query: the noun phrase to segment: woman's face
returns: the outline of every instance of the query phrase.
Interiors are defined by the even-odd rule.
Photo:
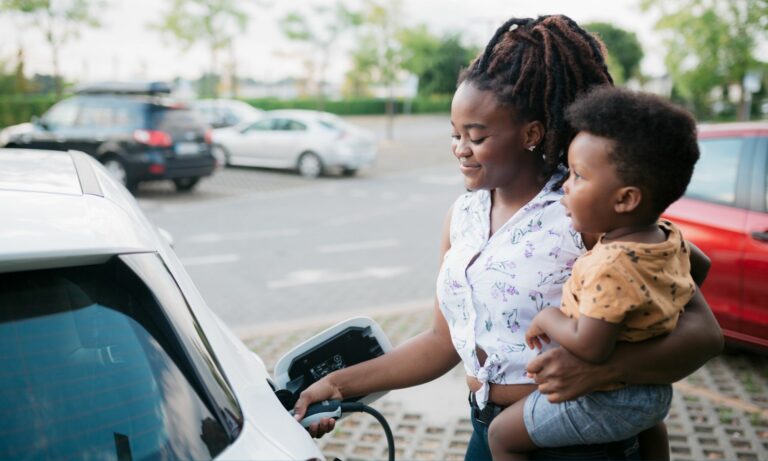
[[[464,81],[454,94],[451,109],[452,141],[451,150],[460,162],[460,169],[465,179],[465,187],[470,190],[491,189],[512,185],[520,174],[532,174],[538,170],[535,164],[535,154],[526,150],[526,123],[519,123],[513,109],[500,106],[492,92],[477,89],[473,84]]]

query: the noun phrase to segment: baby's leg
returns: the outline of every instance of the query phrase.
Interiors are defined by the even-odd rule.
[[[523,414],[524,414],[525,399],[521,399],[514,404],[502,411],[499,415],[494,418],[489,427],[488,440],[492,455],[494,461],[505,461],[522,460],[527,459],[526,452],[532,451],[537,448],[533,443],[529,436],[525,426]]]
[[[640,455],[643,460],[648,460],[669,461],[670,457],[668,436],[666,426],[663,421],[640,433],[638,437],[640,446]]]

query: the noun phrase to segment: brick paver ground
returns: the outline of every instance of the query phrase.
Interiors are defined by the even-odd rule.
[[[667,424],[670,435],[671,458],[676,461],[701,460],[768,460],[768,357],[741,351],[729,353],[716,358],[688,378],[675,384],[675,393]],[[424,414],[406,408],[407,404],[399,399],[395,390],[373,405],[385,415],[394,433],[398,460],[462,460],[472,428],[469,419],[464,417],[448,418],[438,422]],[[386,460],[387,448],[383,431],[373,418],[364,414],[355,414],[340,421],[335,431],[317,442],[328,459],[336,457],[347,460]],[[333,322],[329,320],[275,330],[274,325],[262,332],[252,332],[245,340],[264,360],[270,368],[282,354],[303,340],[330,326]],[[415,308],[408,311],[389,314],[379,312],[371,315],[382,327],[394,345],[422,331],[430,322],[431,309]],[[463,405],[452,395],[446,405]],[[462,373],[461,367],[451,373]]]

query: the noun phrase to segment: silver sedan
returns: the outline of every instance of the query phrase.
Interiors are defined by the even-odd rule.
[[[348,123],[332,113],[307,110],[278,110],[266,112],[260,120],[245,123],[234,127],[218,129],[213,132],[214,154],[224,164],[286,169],[295,169],[304,177],[317,177],[332,170],[348,175],[354,175],[360,168],[374,163],[377,153],[376,139],[373,133]]]

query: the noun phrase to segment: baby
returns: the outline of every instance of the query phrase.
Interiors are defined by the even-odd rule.
[[[612,354],[616,341],[638,342],[670,332],[675,326],[682,309],[697,289],[691,276],[690,249],[677,228],[670,222],[659,219],[662,212],[685,192],[699,155],[694,118],[684,110],[659,97],[611,87],[604,87],[593,91],[574,103],[567,111],[567,119],[578,132],[568,150],[569,176],[563,187],[564,195],[562,199],[576,231],[600,236],[594,247],[576,261],[570,278],[564,286],[560,309],[545,308],[535,316],[525,334],[528,347],[541,349],[542,344],[553,340],[584,361],[600,363]],[[626,439],[644,431],[657,437],[658,445],[667,443],[662,422],[669,409],[672,393],[670,385],[616,385],[565,403],[551,403],[538,390],[502,411],[489,426],[489,443],[495,461],[525,458],[525,453],[537,448],[604,443]],[[666,445],[653,452],[655,456],[668,457]]]

